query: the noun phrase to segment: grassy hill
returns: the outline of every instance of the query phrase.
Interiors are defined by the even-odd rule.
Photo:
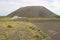
[[[24,22],[14,21],[16,22],[12,21],[7,21],[3,22],[0,22],[0,40],[45,40],[47,36],[47,34],[43,33],[40,29],[33,24],[32,23]]]
[[[17,10],[6,16],[11,17],[15,16],[24,17],[29,17],[32,18],[30,17],[35,18],[33,17],[38,18],[36,17],[43,18],[54,18],[58,17],[58,16],[46,8],[42,6],[27,6],[29,7],[24,7],[20,8]]]

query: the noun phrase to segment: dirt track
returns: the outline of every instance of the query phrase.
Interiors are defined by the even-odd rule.
[[[51,21],[53,20],[49,21],[43,21],[33,22],[35,25],[39,27],[42,31],[46,32],[49,36],[50,37],[46,40],[60,40],[60,21],[54,20],[56,21]]]

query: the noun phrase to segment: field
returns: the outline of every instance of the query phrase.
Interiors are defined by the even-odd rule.
[[[49,36],[47,34],[43,32],[37,27],[33,24],[28,22],[24,22],[16,21],[0,21],[0,40],[43,40],[47,38]]]
[[[25,27],[28,26],[28,27],[34,27],[36,25],[38,31],[40,28],[43,32],[45,32],[43,33],[44,36],[44,33],[47,33],[47,34],[45,34],[45,35],[48,35],[48,37],[47,40],[60,40],[60,18],[27,18],[23,20],[23,19],[18,19],[16,20],[17,19],[5,18],[0,20],[0,25],[1,27],[0,28],[1,31],[3,29],[3,31],[8,32],[7,34],[9,34],[10,31],[12,34],[13,35],[13,31],[15,33],[14,36],[13,36],[14,38],[11,39],[10,40],[15,40],[15,37],[14,37],[15,35],[17,35],[17,33],[19,33],[19,31],[22,28],[22,26],[25,28],[29,31],[29,29]],[[33,34],[32,35],[37,33],[35,33],[36,30],[35,31],[30,30],[30,32],[27,34],[26,35],[28,35],[28,36],[31,35],[30,32],[33,32]],[[20,40],[19,38],[20,36],[18,36],[16,37],[16,40]],[[7,25],[9,26],[9,28],[7,28]],[[39,37],[38,37],[38,40],[40,40],[41,38],[39,39]],[[30,40],[33,40],[33,38],[31,38]],[[21,39],[21,40],[24,40],[24,38]],[[10,25],[12,25],[12,29]],[[5,31],[5,30],[9,30],[9,31]],[[9,36],[11,36],[10,34]],[[33,24],[35,24],[33,25]],[[28,35],[28,34],[30,34]],[[17,37],[19,37],[17,38]],[[22,22],[23,21],[23,22]],[[32,24],[31,24],[32,23]],[[17,30],[18,30],[18,31]],[[21,33],[22,33],[22,32]],[[23,32],[24,33],[24,32]],[[23,34],[24,35],[24,34]],[[28,40],[28,39],[27,39]],[[35,39],[34,39],[35,40]],[[37,39],[36,40],[37,40]]]
[[[14,20],[18,20],[21,21],[19,20],[30,21],[36,21],[47,20],[60,20],[60,18],[14,18],[6,17],[4,18],[0,18],[0,21],[7,21],[5,20],[9,21]]]
[[[60,20],[42,20],[44,21],[40,20],[42,21],[32,21],[32,23],[33,23],[44,32],[46,32],[48,34],[49,38],[46,40],[60,40]]]

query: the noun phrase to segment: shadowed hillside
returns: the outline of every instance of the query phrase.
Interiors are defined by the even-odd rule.
[[[48,18],[55,18],[57,15],[50,11],[46,8],[42,6],[27,6],[29,7],[24,7],[20,8],[17,10],[6,16],[11,17],[15,16],[24,17],[35,17]]]

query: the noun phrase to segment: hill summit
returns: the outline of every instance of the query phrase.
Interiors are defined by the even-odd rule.
[[[28,7],[24,7],[20,8],[17,10],[6,16],[11,17],[17,16],[20,17],[26,17],[35,18],[33,17],[37,18],[40,17],[38,18],[42,17],[40,18],[55,18],[57,15],[52,12],[46,8],[42,6],[26,6]]]

